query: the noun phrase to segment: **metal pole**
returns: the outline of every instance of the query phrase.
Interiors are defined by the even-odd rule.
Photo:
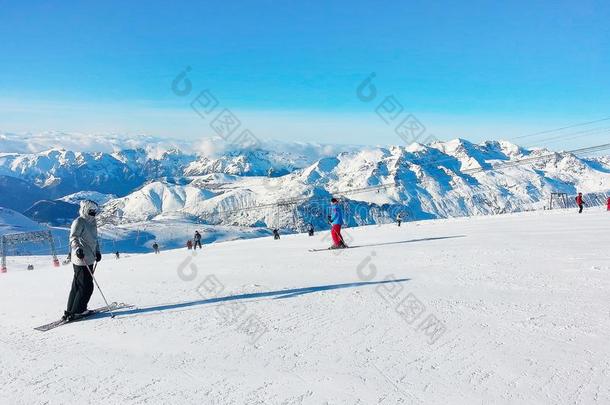
[[[0,256],[1,254],[0,271],[1,273],[5,273],[7,272],[6,261],[6,244],[5,237],[1,235],[0,240]]]

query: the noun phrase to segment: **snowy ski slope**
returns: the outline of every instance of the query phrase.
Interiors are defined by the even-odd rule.
[[[610,294],[610,213],[596,209],[580,215],[572,211],[535,212],[488,217],[463,218],[347,229],[349,243],[362,247],[345,251],[309,253],[307,249],[329,245],[328,232],[284,237],[279,241],[267,238],[212,244],[193,256],[185,250],[164,251],[159,255],[135,255],[118,260],[107,256],[95,274],[109,300],[133,303],[137,308],[120,311],[115,318],[98,317],[42,333],[32,329],[61,315],[70,284],[71,270],[67,267],[53,268],[41,261],[34,271],[13,271],[0,275],[0,402],[4,404],[56,404],[79,403],[112,404],[554,404],[610,404],[610,319],[608,309]],[[103,304],[96,290],[90,306]]]

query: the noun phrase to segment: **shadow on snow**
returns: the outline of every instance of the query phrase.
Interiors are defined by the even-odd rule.
[[[291,298],[303,295],[325,291],[366,286],[409,281],[410,279],[406,278],[398,279],[378,281],[348,283],[308,287],[302,288],[263,292],[248,293],[228,296],[197,300],[171,304],[167,304],[149,307],[132,309],[114,312],[115,317],[134,315],[180,309],[210,304],[234,301],[275,297],[272,299],[280,299]],[[102,318],[111,316],[109,313],[103,313],[83,320],[83,321]]]
[[[416,239],[406,240],[403,241],[387,242],[373,244],[359,245],[350,246],[350,249],[354,248],[381,246],[399,244],[411,243],[427,241],[441,240],[445,239],[462,238],[467,236],[465,235],[455,235],[453,236],[433,237]]]

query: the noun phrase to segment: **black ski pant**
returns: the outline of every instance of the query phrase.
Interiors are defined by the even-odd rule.
[[[73,264],[74,272],[74,276],[67,306],[67,312],[71,314],[75,314],[83,312],[87,310],[87,306],[94,289],[94,285],[92,275],[86,266],[81,266]],[[93,265],[91,265],[89,269],[93,270]]]
[[[584,204],[583,206],[583,204],[579,204],[579,213],[582,213],[583,209]]]
[[[198,248],[197,247],[198,245],[200,249],[202,249],[202,245],[200,240],[196,240],[194,245],[194,249]]]

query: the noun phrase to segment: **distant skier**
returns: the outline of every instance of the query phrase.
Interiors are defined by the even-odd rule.
[[[329,221],[331,225],[331,233],[333,244],[330,248],[331,249],[346,248],[347,246],[344,242],[341,233],[341,228],[344,222],[343,219],[343,214],[341,206],[336,198],[331,198],[331,213],[328,217]]]
[[[93,279],[94,263],[100,261],[102,257],[100,251],[97,236],[97,226],[95,217],[99,211],[99,207],[95,202],[88,200],[82,200],[80,204],[79,217],[74,220],[71,226],[69,241],[71,250],[70,256],[73,262],[74,274],[72,285],[68,300],[67,307],[62,318],[64,320],[70,320],[76,315],[80,315],[86,313],[88,304],[94,288]]]
[[[582,213],[584,205],[584,201],[583,198],[582,193],[579,192],[576,198],[575,198],[577,206],[578,206],[579,210],[579,211],[577,212]]]
[[[403,218],[402,213],[398,213],[396,220],[397,222],[398,227],[402,226],[401,225],[402,219]]]
[[[313,224],[310,223],[308,229],[308,235],[310,236],[314,236],[314,228]]]
[[[157,242],[154,242],[152,246],[153,249],[155,254],[159,254],[160,253],[159,246]]]
[[[194,238],[194,247],[195,251],[198,245],[200,249],[202,249],[201,238],[201,233],[200,235],[199,231],[195,231]]]
[[[187,250],[192,250],[193,246],[192,240],[189,239],[186,244]]]
[[[279,240],[280,238],[279,230],[276,228],[277,229],[273,229],[273,235],[275,240]]]
[[[119,251],[116,251],[115,253],[115,257],[117,260],[120,259],[120,255]]]

